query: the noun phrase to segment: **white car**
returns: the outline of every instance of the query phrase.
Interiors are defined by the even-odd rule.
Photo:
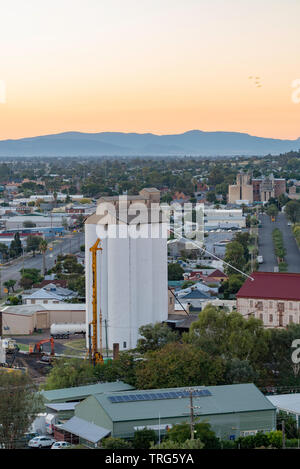
[[[63,441],[58,441],[54,443],[51,447],[51,449],[62,449],[70,447],[71,445],[70,443]]]
[[[42,448],[46,447],[50,448],[56,441],[56,440],[50,437],[46,436],[39,436],[32,439],[28,442],[28,446],[32,448]]]

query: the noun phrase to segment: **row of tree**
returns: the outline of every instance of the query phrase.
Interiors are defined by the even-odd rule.
[[[274,329],[266,330],[260,320],[253,318],[247,319],[237,312],[228,313],[209,304],[199,315],[199,319],[193,323],[189,332],[180,336],[166,325],[161,324],[144,326],[140,329],[141,338],[135,351],[121,352],[119,359],[94,367],[88,363],[74,360],[65,362],[59,361],[50,372],[45,385],[46,389],[53,389],[83,384],[94,380],[107,381],[122,380],[140,389],[204,385],[236,384],[250,382],[254,382],[262,389],[269,387],[300,386],[300,378],[294,375],[291,358],[291,346],[294,339],[299,338],[300,332],[300,325],[292,324],[285,329]]]

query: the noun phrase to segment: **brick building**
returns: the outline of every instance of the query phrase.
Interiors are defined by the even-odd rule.
[[[266,327],[285,327],[291,323],[300,323],[300,273],[295,273],[254,272],[251,275],[254,280],[248,278],[239,291],[236,296],[237,300],[237,311],[245,317],[254,317],[262,320]]]

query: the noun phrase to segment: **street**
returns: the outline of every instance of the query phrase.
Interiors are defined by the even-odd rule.
[[[52,252],[48,248],[46,255],[46,269],[53,267],[55,260],[59,254],[65,254],[78,252],[80,249],[80,245],[84,244],[84,232],[80,232],[78,233],[70,234],[62,238],[54,241]],[[10,279],[20,281],[20,271],[23,267],[23,258],[21,257],[11,263],[13,265],[3,266],[0,267],[1,277],[1,295],[3,295],[2,287],[4,282]],[[42,270],[42,254],[37,254],[33,257],[30,253],[30,257],[26,256],[24,258],[24,268],[34,268]]]
[[[265,214],[260,215],[260,219],[262,226],[259,230],[259,255],[263,256],[264,262],[259,267],[259,271],[274,272],[274,268],[278,265],[275,256],[272,235],[274,228],[279,228],[282,233],[284,246],[286,250],[285,262],[288,264],[288,272],[299,273],[300,271],[300,252],[290,227],[286,218],[283,213],[279,213],[274,223],[272,222],[269,216]]]

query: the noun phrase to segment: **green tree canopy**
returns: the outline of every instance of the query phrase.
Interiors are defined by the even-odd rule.
[[[138,362],[136,369],[136,384],[139,389],[145,389],[171,387],[177,387],[199,385],[212,385],[217,384],[222,381],[224,369],[224,364],[222,359],[218,357],[213,358],[203,351],[191,344],[183,344],[176,342],[167,345],[158,350],[145,354],[145,359]]]
[[[153,325],[149,324],[141,327],[140,326],[139,333],[142,337],[138,340],[137,347],[137,351],[142,354],[151,351],[156,350],[162,347],[171,342],[175,342],[179,340],[179,334],[171,329],[167,324],[157,323]]]
[[[169,263],[168,266],[168,279],[169,281],[173,281],[182,280],[183,278],[184,269],[177,263]]]
[[[0,370],[0,443],[6,449],[13,449],[17,447],[19,441],[28,430],[36,415],[41,411],[42,407],[41,397],[36,392],[36,388],[27,374],[19,372],[10,373]]]

